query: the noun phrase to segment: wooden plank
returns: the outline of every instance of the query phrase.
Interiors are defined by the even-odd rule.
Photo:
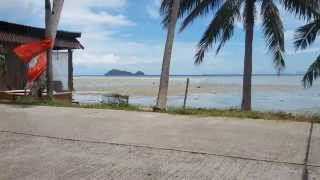
[[[17,99],[16,98],[14,95],[10,95],[10,94],[4,92],[0,92],[0,101],[6,101],[13,102]]]

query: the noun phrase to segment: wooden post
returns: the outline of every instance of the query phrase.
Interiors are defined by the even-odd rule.
[[[47,93],[50,97],[51,96],[53,95],[49,93],[52,93],[52,79],[53,81],[52,72],[52,49],[49,49],[47,52],[47,68],[46,79]],[[50,36],[50,20],[52,15],[51,4],[50,0],[45,0],[45,20],[46,30],[45,35],[46,37]]]
[[[53,0],[52,6],[51,8],[51,4],[50,0],[45,0],[45,6],[46,14],[45,12],[46,28],[46,37],[51,37],[53,40],[53,44],[54,44],[57,32],[59,22],[64,2],[64,0]],[[53,96],[53,79],[52,60],[52,52],[53,48],[52,48],[48,50],[47,55],[47,92],[49,97],[52,98]]]
[[[188,94],[189,86],[190,79],[188,77],[187,79],[186,88],[185,92],[184,103],[183,108],[185,109],[186,108],[187,98]]]
[[[73,85],[73,53],[71,49],[68,49],[68,87],[69,91],[73,92],[72,91],[74,90]]]

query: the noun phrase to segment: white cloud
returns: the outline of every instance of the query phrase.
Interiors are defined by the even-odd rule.
[[[33,17],[42,16],[42,12],[44,11],[40,8],[42,7],[40,1],[30,0],[1,0],[0,3],[0,19],[7,20],[7,19],[14,22],[26,20],[29,18]]]
[[[104,68],[104,71],[114,68],[119,68],[128,70],[134,68],[134,66],[143,66],[152,64],[157,63],[161,61],[162,45],[151,43],[145,43],[130,41],[125,40],[117,38],[115,32],[104,33],[100,32],[100,33],[92,35],[86,36],[84,35],[83,41],[89,43],[86,47],[85,52],[77,51],[74,60],[77,68],[81,69],[90,68],[97,69]],[[88,32],[87,34],[93,34]]]
[[[318,53],[320,53],[320,48],[314,47],[310,48],[308,48],[304,50],[300,50],[296,51],[293,49],[291,49],[288,51],[287,52],[288,55],[303,54]]]
[[[109,10],[112,9],[117,9],[126,6],[126,0],[80,0],[82,1],[76,0],[65,0],[64,10],[62,14],[61,23],[63,25],[68,25],[81,27],[96,26],[120,27],[125,26],[131,26],[135,24],[135,23],[131,21],[125,16],[121,14],[111,14]]]
[[[75,51],[75,55],[74,62],[76,67],[90,67],[94,68],[105,67],[118,64],[122,65],[139,63],[139,58],[135,52],[130,52],[137,48],[144,49],[147,47],[142,47],[135,44],[120,40],[116,38],[116,34],[119,28],[134,26],[136,24],[127,17],[121,13],[127,4],[127,0],[65,0],[59,28],[65,30],[82,32],[81,42],[85,46],[85,50]],[[40,25],[44,26],[44,0],[0,0],[0,13],[4,18],[4,20],[29,24],[34,25]],[[37,23],[32,23],[35,19]],[[139,54],[140,57],[143,54]]]
[[[114,9],[120,9],[126,6],[127,3],[126,0],[65,0],[61,20],[61,26],[75,27],[90,26],[95,26],[102,25],[110,27],[131,26],[135,24],[135,23],[131,21],[125,16],[119,13],[112,14],[109,10]],[[12,21],[18,20],[30,20],[37,19],[38,21],[42,21],[42,26],[44,23],[44,0],[0,0],[0,12],[3,16]]]
[[[134,23],[129,20],[123,15],[111,15],[110,13],[106,12],[101,12],[97,13],[90,11],[86,9],[80,9],[75,12],[73,11],[68,11],[64,12],[61,22],[62,25],[68,25],[72,24],[73,27],[78,26],[76,27],[99,26],[116,27],[127,26],[131,26],[136,24]]]
[[[289,30],[284,32],[285,41],[290,42],[292,42],[294,39],[294,35],[295,31],[293,30]]]
[[[125,13],[128,9],[127,5],[129,0],[65,0],[65,4],[61,18],[60,29],[82,32],[81,43],[85,46],[85,50],[79,50],[75,51],[75,73],[82,73],[101,74],[113,68],[117,68],[132,71],[142,70],[149,74],[158,74],[160,73],[165,41],[163,34],[157,36],[158,42],[150,41],[145,37],[135,38],[134,30],[132,35],[129,29],[138,27]],[[181,42],[177,37],[174,47],[171,70],[175,74],[233,73],[242,73],[243,54],[244,52],[243,38],[230,41],[218,57],[213,54],[213,50],[208,53],[203,64],[199,66],[194,66],[194,61],[193,57],[196,44],[188,42]],[[0,0],[0,19],[34,25],[44,25],[44,0]],[[261,45],[263,38],[257,38],[254,42],[259,41],[255,47],[255,65],[257,72],[268,72],[273,67],[270,58],[263,50],[259,51],[258,46],[265,47]],[[142,4],[142,8],[151,18],[159,20],[159,11],[160,0],[149,0],[147,4]],[[285,26],[294,30],[298,22],[292,21],[292,17],[282,13],[284,20]],[[286,42],[292,38],[293,31],[285,31]],[[315,53],[320,49],[316,48],[311,48],[307,50],[299,53]],[[257,19],[257,25],[261,25],[261,19]],[[296,52],[288,50],[288,54],[290,55]],[[242,23],[237,25],[242,28]],[[126,32],[121,31],[127,28]],[[238,33],[233,36],[239,36]],[[261,33],[259,36],[264,37]],[[270,65],[270,68],[265,68]]]
[[[158,19],[160,16],[159,12],[160,4],[160,0],[153,0],[152,3],[147,5],[146,10],[149,15],[152,19]]]
[[[119,58],[119,57],[113,54],[108,54],[102,55],[90,53],[92,54],[90,54],[86,52],[83,52],[79,58],[78,56],[74,62],[76,66],[103,66],[112,64],[116,64],[118,62]]]
[[[127,3],[126,0],[80,0],[82,1],[75,0],[67,0],[65,3],[64,9],[61,20],[61,27],[67,27],[82,32],[82,37],[80,41],[84,44],[86,50],[80,51],[76,51],[74,61],[75,67],[80,69],[87,68],[95,69],[104,68],[106,72],[110,66],[129,64],[129,55],[124,55],[126,52],[126,47],[121,40],[117,39],[117,33],[119,28],[135,26],[135,24],[124,15],[118,12],[119,9],[125,8]]]
[[[39,5],[42,3],[38,3],[41,1],[27,0],[4,0],[0,1],[0,6],[1,10],[13,10],[17,11],[26,10],[31,10],[31,13],[34,10],[39,8]]]
[[[84,7],[88,7],[93,8],[91,7],[108,8],[117,8],[121,7],[126,6],[127,2],[126,0],[65,0],[66,5],[65,3],[66,8],[73,8],[75,9]]]

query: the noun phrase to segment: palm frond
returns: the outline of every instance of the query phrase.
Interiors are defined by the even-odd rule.
[[[167,28],[172,10],[173,2],[175,0],[162,0],[161,2],[160,11],[160,15],[163,17],[162,22],[163,26],[166,28]],[[180,5],[180,7],[178,17],[181,18],[187,13],[188,13],[201,2],[204,0],[181,0]]]
[[[318,56],[315,62],[311,65],[306,73],[303,78],[303,83],[305,88],[311,87],[312,86],[314,81],[318,78],[320,77],[320,56]]]
[[[315,20],[297,29],[297,30],[295,33],[295,39],[294,44],[297,50],[300,49],[304,49],[311,45],[313,43],[320,32],[320,18],[319,18]]]
[[[274,4],[273,0],[265,0],[262,2],[261,9],[261,13],[263,20],[263,29],[266,43],[269,50],[273,55],[273,59],[275,67],[279,70],[279,73],[284,69],[285,65],[284,57],[283,56],[285,51],[284,38],[284,29],[283,24],[280,17],[278,7]]]
[[[161,3],[159,13],[160,11],[160,14],[163,18],[162,23],[164,27],[167,27],[169,22],[168,22],[169,20],[173,5],[173,0],[162,0]]]
[[[235,22],[240,16],[240,10],[243,0],[226,0],[226,1],[222,6],[217,12],[214,17],[198,44],[198,48],[197,52],[195,56],[195,62],[196,64],[200,64],[203,60],[206,52],[211,48],[213,44],[218,43],[220,43],[219,44],[216,50],[216,54],[218,54],[220,50],[228,40],[232,37],[234,29]]]
[[[319,0],[279,0],[279,1],[284,7],[284,8],[290,12],[294,13],[297,16],[302,19],[305,19],[309,20],[312,18],[317,17],[319,16],[319,12],[320,2]]]
[[[198,17],[200,16],[207,15],[208,12],[213,11],[213,12],[220,7],[220,6],[223,2],[223,0],[204,0],[202,1],[196,4],[196,5],[184,20],[181,26],[180,31],[180,32],[182,31]]]
[[[173,0],[163,0],[161,1],[160,10],[160,14],[162,15],[167,14],[167,13],[172,6],[173,4]]]

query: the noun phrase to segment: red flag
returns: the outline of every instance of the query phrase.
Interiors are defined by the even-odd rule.
[[[33,42],[26,44],[21,45],[15,48],[14,51],[14,52],[22,62],[26,64],[28,63],[36,56],[47,50],[53,46],[53,42],[52,38],[46,38],[46,39],[39,41]]]
[[[29,65],[28,71],[27,74],[28,82],[31,82],[36,80],[46,71],[47,67],[47,54],[45,51],[43,54],[42,52],[39,56],[35,57]],[[31,64],[34,63],[33,65]]]

